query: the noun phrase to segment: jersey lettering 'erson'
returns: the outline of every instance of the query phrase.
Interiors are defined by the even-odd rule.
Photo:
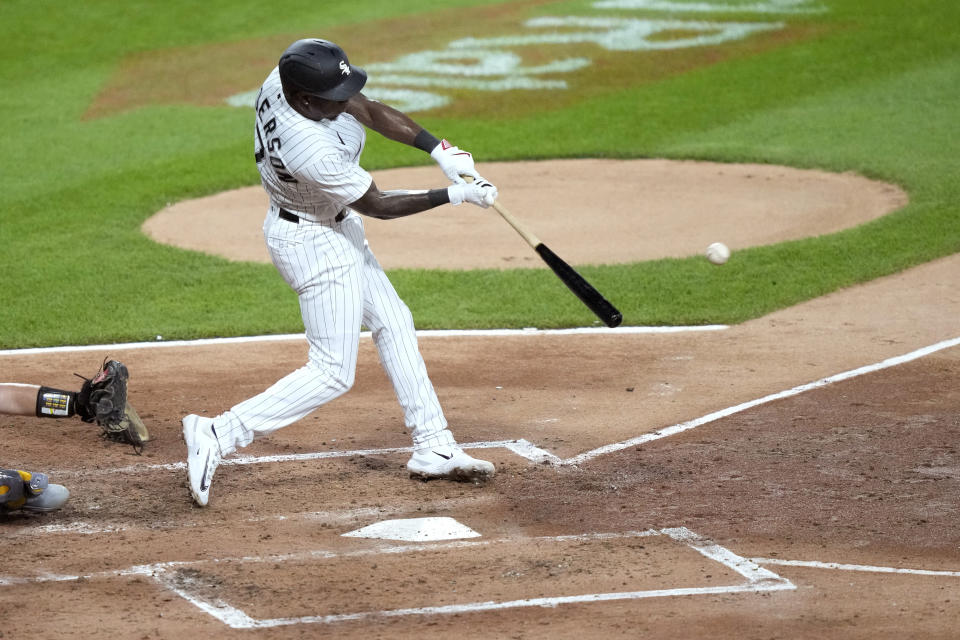
[[[332,219],[351,203],[363,196],[372,183],[372,176],[358,164],[367,138],[365,128],[351,115],[343,113],[333,120],[314,121],[300,116],[284,99],[278,70],[274,69],[265,82],[258,96],[256,106],[256,155],[263,185],[273,203],[280,207],[297,213],[300,217],[314,221]]]

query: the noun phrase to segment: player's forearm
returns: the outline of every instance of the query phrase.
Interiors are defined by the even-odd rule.
[[[4,414],[30,416],[35,415],[37,404],[37,395],[41,386],[30,384],[4,383],[0,385],[0,414]]]
[[[408,116],[402,112],[390,106],[373,100],[363,99],[354,112],[349,106],[347,111],[352,113],[367,127],[394,141],[411,146],[416,146],[429,153],[440,141],[426,132],[423,128]],[[431,142],[433,144],[428,148],[420,146]]]
[[[371,187],[364,196],[350,205],[354,209],[365,215],[380,219],[390,219],[403,217],[419,213],[450,202],[448,189],[435,189],[427,191],[380,191],[372,184]]]

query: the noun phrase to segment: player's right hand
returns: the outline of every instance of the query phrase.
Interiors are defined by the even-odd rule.
[[[451,204],[458,205],[464,202],[468,202],[484,208],[492,206],[498,196],[498,190],[494,185],[482,178],[478,178],[475,182],[464,184],[455,184],[448,188],[448,193]]]

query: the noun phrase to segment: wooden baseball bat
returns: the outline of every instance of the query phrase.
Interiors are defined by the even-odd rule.
[[[514,216],[498,201],[494,201],[493,206],[505,221],[511,225],[514,229],[543,260],[567,287],[599,318],[609,327],[615,327],[620,325],[622,321],[622,314],[582,276],[548,247],[531,231]],[[468,182],[473,180],[468,176],[463,176]]]

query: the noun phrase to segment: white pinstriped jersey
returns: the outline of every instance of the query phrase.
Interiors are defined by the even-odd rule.
[[[365,128],[351,115],[343,113],[334,120],[313,121],[296,112],[287,102],[283,94],[278,69],[274,69],[262,86],[256,102],[255,146],[262,183],[272,203],[297,214],[302,218],[317,221],[332,219],[344,208],[364,195],[372,182],[372,176],[358,165],[366,137]]]

